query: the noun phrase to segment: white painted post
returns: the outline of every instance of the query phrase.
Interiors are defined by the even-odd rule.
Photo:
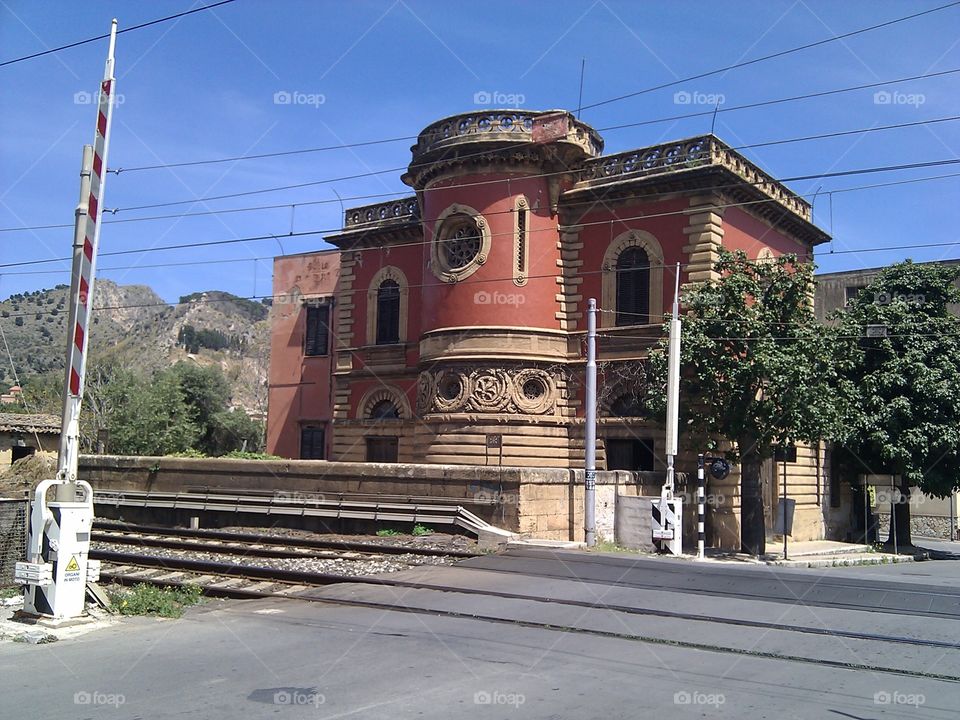
[[[585,465],[584,518],[585,540],[587,547],[593,547],[596,543],[595,498],[596,474],[596,427],[597,393],[596,336],[596,320],[597,312],[596,299],[588,299],[587,319],[587,354],[585,388]]]

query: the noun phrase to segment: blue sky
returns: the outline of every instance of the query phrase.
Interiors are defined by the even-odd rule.
[[[773,0],[730,2],[636,2],[563,0],[500,4],[422,0],[333,2],[239,0],[232,4],[119,36],[117,50],[118,104],[108,166],[119,168],[342,144],[413,135],[436,118],[483,107],[484,93],[511,96],[525,109],[576,108],[581,58],[586,58],[584,105],[946,4],[940,2]],[[326,204],[261,211],[104,225],[102,252],[269,234],[280,239],[101,259],[102,276],[124,283],[148,283],[168,301],[197,290],[222,289],[244,296],[270,294],[271,263],[261,258],[325,247],[319,236],[283,238],[287,232],[340,227],[340,197],[405,192],[397,172],[299,189],[140,211],[122,208],[220,195],[401,167],[409,163],[409,141],[290,157],[109,175],[105,206],[121,209],[114,219],[323,200]],[[96,91],[106,52],[106,40],[0,68],[0,229],[72,222],[82,145],[92,141],[96,109],[75,94]],[[708,109],[707,96],[721,96],[723,107],[960,68],[960,6],[859,36],[582,112],[582,119],[598,128]],[[820,271],[873,267],[909,257],[919,260],[960,257],[960,246],[877,252],[858,251],[903,245],[960,242],[955,221],[960,177],[832,195],[832,217],[825,192],[862,185],[960,173],[960,167],[946,167],[791,183],[793,190],[806,195],[823,186],[815,205],[816,220],[836,238],[818,251]],[[733,146],[958,115],[960,74],[889,86],[894,102],[877,104],[874,89],[717,115],[716,133]],[[960,122],[943,123],[741,151],[777,178],[959,157]],[[73,3],[0,0],[0,61],[107,32],[114,15],[126,27],[207,3],[186,1]],[[0,264],[68,255],[72,229],[0,232]],[[709,116],[603,132],[609,153],[708,132]],[[70,281],[67,263],[0,269],[0,296]],[[276,104],[275,94],[300,92],[301,104]],[[231,259],[232,263],[184,264]],[[51,274],[13,274],[55,269]]]

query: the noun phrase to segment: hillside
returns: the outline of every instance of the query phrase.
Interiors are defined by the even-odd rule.
[[[233,404],[253,414],[264,413],[266,406],[266,380],[269,356],[269,309],[261,304],[220,291],[196,293],[180,298],[180,305],[167,305],[150,287],[139,285],[120,286],[109,280],[99,280],[96,287],[96,310],[90,332],[90,363],[115,363],[148,371],[169,366],[180,360],[191,359],[203,365],[219,364],[233,388]],[[13,295],[0,303],[0,321],[19,380],[46,374],[62,374],[65,360],[68,285],[60,285],[51,289]],[[4,390],[15,383],[13,370],[4,350],[0,370],[0,389]]]

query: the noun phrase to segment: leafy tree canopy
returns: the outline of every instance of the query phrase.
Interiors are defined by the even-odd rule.
[[[955,285],[960,277],[959,266],[906,262],[887,267],[836,316],[842,342],[837,345],[838,364],[843,365],[843,390],[847,400],[847,418],[839,440],[848,451],[860,473],[900,475],[905,487],[914,486],[928,494],[943,497],[960,486],[960,319],[949,306],[960,301],[960,292]]]
[[[836,372],[829,349],[828,331],[815,320],[812,304],[813,266],[790,254],[768,261],[750,261],[744,253],[722,250],[714,268],[719,278],[692,286],[685,295],[681,352],[681,426],[712,448],[722,439],[731,439],[736,445],[728,454],[740,462],[742,511],[741,539],[744,550],[757,555],[764,551],[763,505],[760,490],[760,467],[763,459],[772,456],[776,444],[830,437],[839,416],[830,392]],[[667,339],[650,356],[652,382],[647,396],[650,407],[664,412],[667,371]]]

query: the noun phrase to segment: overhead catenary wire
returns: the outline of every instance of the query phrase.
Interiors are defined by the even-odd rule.
[[[109,33],[69,43],[56,47],[0,62],[0,68],[40,57],[52,54],[91,43],[110,38],[110,33]],[[148,27],[212,9],[235,2],[235,0],[222,0],[214,3],[135,25],[127,28],[117,30],[117,35],[136,31]]]
[[[333,199],[295,201],[248,207],[165,214],[138,218],[125,218],[104,220],[104,224],[140,222],[256,211],[329,204],[344,201],[377,199],[387,197],[400,197],[408,195],[409,189],[400,191],[351,196]],[[737,150],[840,137],[855,134],[889,130],[957,120],[960,116],[951,116],[941,118],[834,132],[734,146],[731,150]],[[0,228],[0,232],[32,231],[73,227],[71,222],[39,225]],[[151,206],[133,206],[135,207],[106,209],[104,213],[116,214],[138,209],[144,209]],[[504,182],[503,180],[491,180],[460,184],[460,188]],[[525,176],[529,179],[548,177],[567,172],[565,171]],[[183,164],[198,164],[227,161],[223,160],[199,161]],[[421,192],[428,193],[443,188],[426,188]],[[279,154],[287,154],[310,151],[295,151],[286,151]],[[151,167],[174,167],[175,165],[159,165]],[[195,200],[175,203],[182,204],[201,201]],[[338,147],[351,147],[354,145],[346,144]],[[960,68],[946,72],[960,72]],[[335,182],[341,178],[335,178],[328,182]],[[273,154],[266,155],[246,157],[265,157]],[[378,174],[390,171],[374,171]],[[146,167],[133,169],[149,169]]]
[[[912,14],[820,40],[773,53],[749,60],[739,62],[712,70],[699,73],[678,79],[582,106],[582,111],[610,104],[659,90],[677,86],[684,83],[716,75],[809,49],[870,32],[945,10],[960,5],[959,1],[920,11]]]
[[[109,220],[103,221],[105,225],[175,219],[275,209],[288,209],[294,206],[299,207],[327,204],[340,203],[345,200],[361,200],[387,197],[408,196],[409,190],[390,193],[380,193],[369,195],[351,196],[340,198],[277,204],[182,213]],[[960,173],[949,174],[907,179],[875,184],[807,193],[796,193],[796,197],[814,197],[818,194],[838,194],[868,189],[893,186],[960,177]],[[73,224],[62,223],[45,225],[0,228],[0,232],[30,231],[73,227]],[[458,186],[465,187],[478,183],[469,183]],[[484,182],[503,182],[500,180]]]
[[[888,86],[960,73],[960,68],[946,70],[816,92],[726,107],[718,107],[712,110],[689,113],[597,128],[597,132],[606,132],[705,116],[757,108],[855,91]],[[405,141],[416,140],[418,136],[413,135],[374,140],[359,141],[330,146],[295,149],[265,153],[147,165],[141,166],[112,168],[107,171],[116,174],[153,170],[200,166],[323,152]]]
[[[103,252],[100,256],[111,256],[124,255],[251,242],[278,238],[278,233],[267,234],[247,237],[167,245]],[[948,164],[960,164],[960,158],[922,163],[860,169],[783,179],[775,182],[785,182],[792,180],[863,174]],[[684,210],[644,214],[636,216],[578,223],[578,227],[620,224],[633,220],[642,220],[673,215],[686,214]],[[0,268],[17,267],[67,261],[71,258],[63,257],[20,261],[0,264]],[[279,234],[284,237],[302,237],[342,232],[341,227]],[[717,208],[763,204],[778,201],[772,198],[758,200],[716,205]],[[432,240],[424,239],[405,243],[390,244],[391,248],[429,244]],[[767,184],[768,180],[755,183],[740,182],[720,187],[740,187],[753,184]],[[553,231],[553,228],[530,228],[529,233]],[[512,231],[492,235],[513,235]]]
[[[194,204],[302,188],[411,170],[431,167],[435,162],[421,162],[403,166],[285,185],[204,197],[147,204],[111,210],[112,213]],[[758,145],[764,147],[853,134],[871,132],[877,129],[888,130],[900,127],[909,127],[925,123],[914,121],[897,125],[885,126],[881,128],[867,128],[823,134],[818,136],[767,141]],[[538,144],[529,140],[501,150],[483,150],[458,156],[460,160],[484,157],[495,157],[499,154],[511,154],[524,147],[533,147]],[[555,176],[572,172],[569,168],[561,171],[526,176],[527,179]],[[960,116],[949,117],[936,119],[932,122],[956,121]],[[505,180],[478,181],[476,185],[507,182]],[[601,162],[609,156],[600,156],[590,162]],[[742,145],[731,149],[748,149],[754,145]],[[440,190],[444,188],[425,188],[424,192]],[[468,182],[459,187],[469,187]],[[794,179],[810,179],[804,177]],[[819,177],[829,177],[827,174]]]
[[[267,240],[276,240],[279,234],[269,233],[264,235],[158,246],[103,252],[100,256],[115,256],[224,245]],[[661,217],[687,214],[687,210],[680,210],[576,223],[578,227],[624,224],[629,221],[644,220]],[[11,267],[19,267],[70,261],[70,257],[61,257],[20,261],[0,264],[0,269]],[[331,228],[280,234],[283,237],[303,237],[342,232],[342,228]],[[779,202],[773,198],[731,203],[719,204],[712,206],[721,209]],[[832,175],[847,175],[916,167],[917,163],[904,166],[889,166],[881,168],[868,168],[855,171],[842,171]],[[393,243],[388,246],[380,246],[380,249],[420,246],[432,243],[430,238],[402,243]],[[530,228],[527,233],[555,231],[551,228]],[[492,233],[490,237],[512,236],[514,231],[506,231],[501,233]],[[960,163],[960,158],[935,163],[956,164]],[[951,246],[956,243],[929,244],[930,247]],[[731,187],[739,187],[751,183],[736,183]],[[799,179],[812,179],[823,176],[808,176]],[[377,228],[359,228],[363,230],[373,231]],[[897,248],[879,248],[876,250],[899,249]],[[919,244],[906,247],[924,247]],[[508,213],[513,211],[502,211],[496,214]]]

